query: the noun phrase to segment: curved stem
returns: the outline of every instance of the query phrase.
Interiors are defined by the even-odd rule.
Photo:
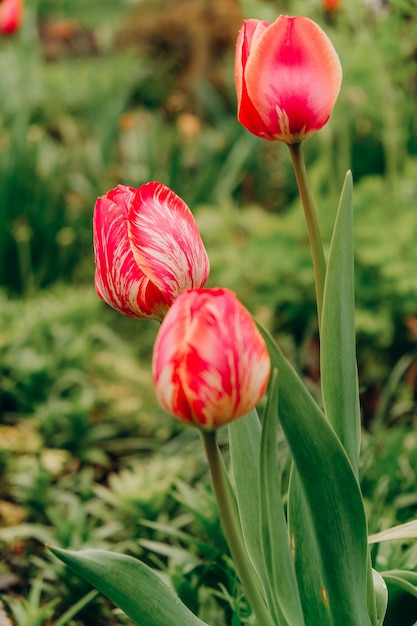
[[[323,301],[324,286],[326,270],[326,266],[320,232],[313,200],[309,188],[305,164],[300,142],[295,144],[288,144],[290,151],[299,191],[306,219],[315,277],[316,296],[319,326],[321,326],[321,320]]]
[[[216,431],[200,431],[209,466],[214,491],[219,509],[221,522],[224,534],[230,550],[237,573],[242,583],[248,601],[261,626],[275,626],[260,590],[258,581],[250,563],[240,530],[237,526],[237,522],[223,474],[222,461],[216,439]]]

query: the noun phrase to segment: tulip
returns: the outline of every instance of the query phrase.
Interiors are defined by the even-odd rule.
[[[297,143],[324,126],[328,120],[340,90],[342,71],[338,55],[324,31],[314,22],[308,18],[279,16],[274,23],[252,19],[245,21],[238,35],[235,60],[235,77],[238,105],[238,120],[252,133],[265,139],[282,141],[288,144]]]
[[[256,405],[266,390],[270,371],[270,360],[265,343],[249,313],[230,290],[218,289],[188,290],[181,294],[168,312],[160,328],[154,347],[152,368],[154,385],[158,400],[168,413],[184,422],[192,424],[208,431],[245,415]]]
[[[12,34],[20,28],[23,14],[23,0],[3,0],[0,4],[0,35],[7,35]]]
[[[328,12],[336,12],[340,8],[341,0],[323,0],[323,8]]]
[[[136,189],[121,185],[96,200],[93,222],[95,265],[95,285],[97,293],[105,302],[124,315],[131,317],[144,317],[162,319],[178,295],[185,289],[203,287],[209,272],[209,261],[196,224],[189,208],[174,192],[161,183],[151,182]]]

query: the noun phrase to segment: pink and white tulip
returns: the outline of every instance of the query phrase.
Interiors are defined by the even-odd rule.
[[[155,341],[152,366],[154,386],[158,400],[168,413],[180,420],[208,430],[214,429],[246,414],[259,402],[267,387],[271,367],[268,352],[264,341],[249,313],[232,292],[226,289],[199,289],[186,291],[180,295],[165,317]]]
[[[0,3],[0,34],[5,35],[10,35],[16,32],[20,27],[23,15],[23,0],[3,0]]]
[[[299,142],[324,126],[328,120],[340,90],[342,75],[341,65],[337,53],[324,31],[313,21],[304,17],[279,16],[274,23],[252,19],[245,21],[238,35],[235,60],[235,79],[238,103],[238,120],[252,133],[265,139],[282,141],[289,144]]]
[[[93,223],[95,263],[95,284],[97,293],[105,302],[124,315],[131,317],[144,317],[161,319],[180,293],[186,289],[203,287],[209,272],[209,261],[196,224],[191,212],[183,200],[162,183],[150,182],[136,189],[120,185],[98,199],[95,205]]]

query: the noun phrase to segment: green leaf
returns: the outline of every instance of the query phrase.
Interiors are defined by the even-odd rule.
[[[398,570],[389,570],[381,573],[388,587],[388,607],[384,622],[384,626],[398,626],[399,622],[403,626],[414,626],[417,619],[417,573],[408,571]]]
[[[76,572],[81,577],[85,579],[124,611],[129,618],[138,626],[208,626],[199,619],[185,606],[174,592],[163,582],[153,570],[139,560],[132,557],[102,550],[71,551],[57,548],[49,548],[53,553]]]
[[[332,626],[332,620],[328,603],[324,601],[321,590],[325,589],[324,572],[320,550],[312,518],[300,478],[294,465],[291,473],[288,500],[288,520],[297,578],[299,585],[305,620],[307,624],[313,624],[317,626]]]
[[[281,494],[281,479],[277,452],[278,430],[279,423],[277,418],[278,394],[278,381],[277,370],[273,371],[269,391],[268,400],[263,423],[260,456],[260,480],[259,487],[262,545],[267,575],[267,595],[269,603],[280,626],[305,626],[299,591],[289,544],[289,537]]]
[[[257,411],[253,410],[242,419],[236,420],[228,425],[230,456],[231,479],[234,487],[244,543],[253,567],[260,581],[265,581],[266,575],[261,540],[258,487],[259,483],[259,466],[261,431],[261,427]]]
[[[367,608],[368,570],[367,528],[362,496],[353,469],[337,435],[295,371],[266,330],[259,326],[268,347],[272,363],[279,371],[279,417],[293,456],[306,502],[305,513],[309,515],[321,556],[320,569],[324,587],[317,587],[317,592],[312,601],[328,606],[333,626],[369,626],[371,622]],[[306,559],[317,557],[313,546],[309,555],[309,544],[305,545],[306,536],[294,534],[291,527],[290,532],[292,546],[297,556],[297,551],[306,550]]]
[[[320,339],[321,349],[321,380],[324,408],[327,416],[347,452],[356,474],[358,469],[358,461],[360,441],[360,414],[356,351],[355,328],[354,265],[352,186],[352,175],[348,171],[342,192],[330,249],[325,281]]]
[[[369,536],[368,539],[369,544],[377,543],[385,541],[398,540],[405,540],[410,539],[417,538],[417,519],[409,522],[389,528],[375,534]]]
[[[99,592],[97,590],[93,589],[74,604],[63,614],[59,618],[54,621],[54,626],[67,626],[76,614],[79,612],[87,605],[97,596]]]

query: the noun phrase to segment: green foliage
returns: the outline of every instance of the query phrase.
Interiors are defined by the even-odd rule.
[[[288,529],[282,499],[282,492],[280,472],[280,460],[277,456],[279,423],[275,418],[278,402],[278,374],[276,369],[272,376],[263,423],[261,442],[260,458],[259,494],[262,547],[266,567],[268,574],[265,584],[271,611],[280,624],[291,626],[304,626],[305,622],[290,544],[288,540]]]
[[[357,472],[360,443],[361,422],[356,354],[354,279],[354,251],[353,232],[352,179],[350,171],[345,180],[336,219],[327,264],[320,335],[321,351],[321,384],[325,413],[337,433],[347,452],[353,468]]]
[[[153,571],[138,560],[122,555],[89,550],[79,553],[60,550],[53,548],[53,552],[106,595],[112,599],[136,624],[146,626],[168,626],[174,622],[178,621],[186,626],[203,626],[203,622],[194,616],[159,578]],[[109,571],[105,582],[101,574],[103,566]],[[138,592],[141,596],[138,603]]]

